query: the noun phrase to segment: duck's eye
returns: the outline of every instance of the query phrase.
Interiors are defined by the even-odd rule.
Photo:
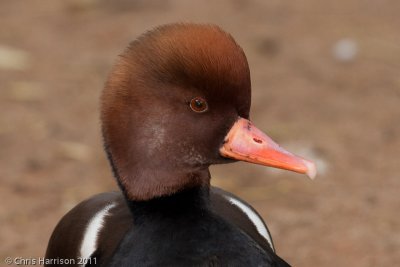
[[[208,107],[206,100],[201,97],[194,97],[190,102],[190,107],[194,112],[201,113],[207,111]]]

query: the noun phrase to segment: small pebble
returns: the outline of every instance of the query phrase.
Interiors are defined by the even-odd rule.
[[[29,54],[26,52],[22,50],[6,46],[0,45],[0,69],[13,70],[26,70],[29,66],[30,65]]]
[[[85,161],[89,159],[91,155],[91,153],[90,148],[86,145],[81,143],[68,141],[66,142],[60,142],[58,147],[58,151],[59,155],[68,159],[79,161]]]
[[[358,53],[358,46],[356,42],[352,39],[348,38],[343,38],[336,42],[336,43],[333,48],[333,55],[338,61],[343,62],[350,62],[354,60]]]

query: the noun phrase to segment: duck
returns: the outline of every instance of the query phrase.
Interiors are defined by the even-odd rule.
[[[291,266],[277,254],[270,233],[263,219],[252,206],[234,194],[211,185],[210,165],[242,161],[292,171],[315,178],[316,168],[313,162],[289,152],[276,143],[250,121],[251,91],[250,71],[245,53],[230,34],[213,24],[173,23],[157,27],[145,33],[129,44],[119,57],[109,75],[102,92],[100,117],[104,148],[120,191],[100,193],[78,204],[59,221],[49,240],[45,256],[45,266],[247,266]]]

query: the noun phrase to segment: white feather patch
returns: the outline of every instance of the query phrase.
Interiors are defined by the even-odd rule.
[[[257,231],[260,235],[265,238],[274,252],[275,250],[272,241],[272,239],[268,231],[259,215],[254,212],[250,207],[237,199],[233,198],[234,197],[225,196],[229,202],[237,207],[243,212],[246,214],[246,215],[254,225],[256,227]]]
[[[82,242],[80,250],[80,255],[82,259],[89,259],[96,249],[98,236],[99,231],[101,230],[104,224],[104,218],[109,214],[109,210],[117,205],[115,203],[111,203],[106,206],[101,210],[97,212],[87,225]]]

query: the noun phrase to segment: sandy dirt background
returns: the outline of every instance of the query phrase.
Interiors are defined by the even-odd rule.
[[[256,125],[290,150],[317,160],[320,171],[319,178],[312,182],[304,176],[243,163],[212,167],[213,183],[235,193],[252,204],[267,221],[274,238],[278,254],[294,266],[304,267],[317,266],[400,266],[400,15],[400,2],[396,0],[301,1],[273,0],[178,1],[78,0],[54,1],[50,0],[0,1],[0,197],[0,266],[6,256],[32,258],[44,255],[49,236],[61,216],[78,203],[96,193],[116,189],[102,147],[99,126],[99,95],[106,77],[116,57],[128,43],[141,33],[159,24],[180,21],[216,23],[233,35],[246,52],[251,69],[253,89],[252,118]]]

